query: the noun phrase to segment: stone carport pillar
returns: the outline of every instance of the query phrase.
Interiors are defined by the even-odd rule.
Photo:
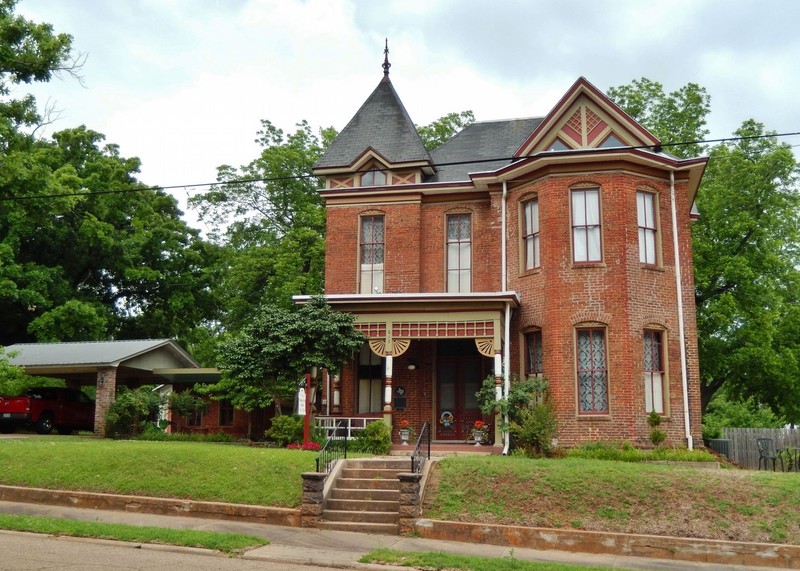
[[[106,432],[106,417],[109,409],[115,398],[117,369],[111,367],[102,369],[97,374],[95,410],[94,429],[95,436],[104,437]]]

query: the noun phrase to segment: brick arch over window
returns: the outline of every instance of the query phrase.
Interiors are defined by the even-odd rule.
[[[584,326],[598,326],[607,327],[611,323],[612,317],[610,313],[599,312],[589,309],[585,309],[573,314],[570,318],[570,322],[573,327]]]

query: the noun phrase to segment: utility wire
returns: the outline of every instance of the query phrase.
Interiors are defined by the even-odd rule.
[[[320,176],[312,174],[279,177],[239,179],[230,181],[219,181],[203,183],[162,186],[149,186],[110,190],[84,191],[79,191],[68,193],[46,194],[18,197],[0,197],[0,202],[9,202],[48,198],[59,198],[113,194],[118,194],[134,192],[185,189],[200,187],[223,186],[246,183],[263,182],[267,183],[315,178]],[[704,144],[787,137],[800,135],[800,131],[775,134],[771,134],[678,142],[664,143],[657,145],[650,145],[611,147],[603,150],[638,149],[644,149],[659,152],[666,147],[673,147]],[[479,159],[434,163],[430,166],[436,167],[466,165],[505,161],[511,163],[523,160],[528,157],[496,157],[498,158]],[[574,151],[598,151],[597,147],[590,149],[574,149]],[[367,169],[352,172],[357,173],[363,173],[374,169]],[[800,146],[791,144],[791,148]]]

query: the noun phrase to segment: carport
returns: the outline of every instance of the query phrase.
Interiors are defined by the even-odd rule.
[[[104,435],[106,414],[115,397],[116,387],[122,385],[133,387],[149,384],[176,384],[180,383],[215,382],[219,379],[218,369],[200,368],[198,363],[173,339],[149,339],[141,340],[21,344],[4,347],[10,364],[22,367],[26,374],[64,379],[68,386],[73,388],[94,385],[96,389],[96,398],[94,431],[96,435]]]

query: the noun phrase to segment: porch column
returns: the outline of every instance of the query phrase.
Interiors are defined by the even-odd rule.
[[[106,432],[106,418],[109,408],[115,399],[117,368],[104,368],[97,372],[95,409],[94,432],[95,436],[104,437]]]
[[[332,413],[336,415],[341,414],[340,397],[340,378],[339,374],[333,374],[332,405]]]
[[[494,356],[495,391],[496,400],[502,400],[503,396],[503,386],[502,382],[503,378],[503,365],[502,354],[500,351],[498,343],[498,348]],[[502,447],[502,432],[500,428],[503,418],[502,420],[499,410],[494,416],[494,441],[496,447]]]
[[[384,398],[383,414],[385,423],[390,426],[392,425],[392,386],[393,364],[393,355],[390,353],[385,356],[385,375]]]

